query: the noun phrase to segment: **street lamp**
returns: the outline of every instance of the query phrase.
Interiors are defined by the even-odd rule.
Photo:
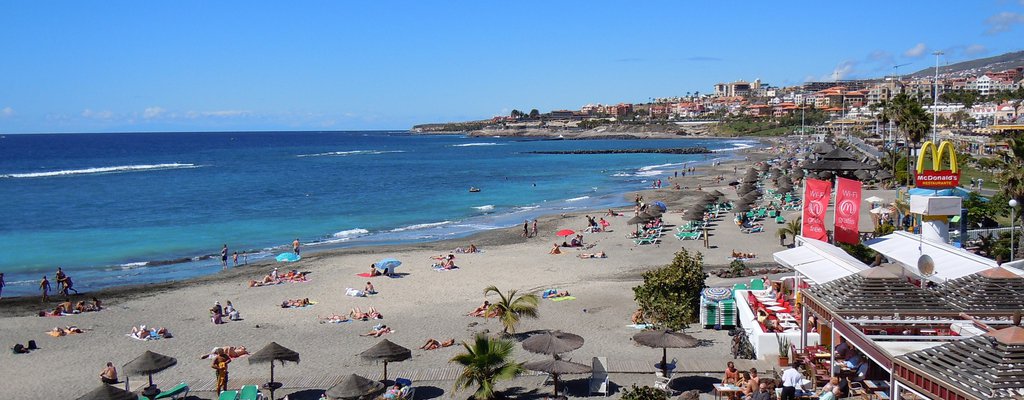
[[[1014,250],[1015,242],[1014,238],[1015,224],[1015,211],[1019,204],[1016,199],[1010,199],[1008,203],[1011,209],[1011,221],[1010,228],[1011,228],[1010,257],[1011,263],[1014,259],[1015,254]]]
[[[933,94],[933,106],[932,110],[933,114],[933,124],[932,143],[936,142],[937,138],[937,117],[938,109],[937,111],[938,89],[938,76],[939,60],[939,56],[944,55],[944,52],[940,51],[936,51],[931,54],[936,56],[935,72]]]

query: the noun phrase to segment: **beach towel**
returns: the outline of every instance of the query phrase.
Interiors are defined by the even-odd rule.
[[[434,265],[433,270],[439,272],[444,272],[452,270],[459,269],[459,267],[455,266],[452,267],[447,269],[444,268],[439,266],[435,266]]]
[[[653,328],[653,325],[649,324],[629,324],[625,326],[628,327],[636,329],[641,330],[652,328]]]
[[[359,273],[355,275],[357,276],[364,277],[368,278],[373,277],[375,276],[369,273]]]
[[[363,291],[352,288],[346,288],[346,293],[344,293],[348,296],[355,297],[366,297],[367,293]]]
[[[557,297],[550,299],[553,301],[558,302],[562,301],[575,300],[576,298],[572,296],[563,296],[561,297]]]
[[[150,336],[146,336],[145,338],[140,338],[135,336],[130,333],[129,334],[125,334],[125,336],[141,341],[156,340],[160,338],[159,336],[154,337]]]

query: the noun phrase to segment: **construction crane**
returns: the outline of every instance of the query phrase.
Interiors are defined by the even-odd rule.
[[[901,80],[900,79],[900,77],[898,71],[899,68],[905,66],[912,64],[913,63],[903,63],[905,64],[901,64],[895,65],[893,67],[894,71],[894,75],[897,81]]]

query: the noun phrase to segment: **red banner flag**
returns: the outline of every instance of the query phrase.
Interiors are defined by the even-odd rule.
[[[805,179],[805,187],[803,197],[801,235],[807,238],[828,242],[828,238],[824,223],[825,216],[831,196],[831,184],[827,181],[812,179]]]
[[[835,205],[834,223],[835,231],[834,236],[835,242],[841,242],[851,244],[855,244],[859,243],[859,221],[862,186],[860,181],[842,178],[837,178],[836,198]]]

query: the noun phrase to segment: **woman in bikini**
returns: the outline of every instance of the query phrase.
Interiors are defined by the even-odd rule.
[[[444,342],[440,342],[435,339],[431,338],[426,341],[426,343],[419,349],[428,350],[432,350],[444,347],[452,346],[455,342],[454,338],[448,340]]]
[[[485,317],[488,309],[490,306],[490,302],[485,300],[482,304],[466,315],[477,317]]]

